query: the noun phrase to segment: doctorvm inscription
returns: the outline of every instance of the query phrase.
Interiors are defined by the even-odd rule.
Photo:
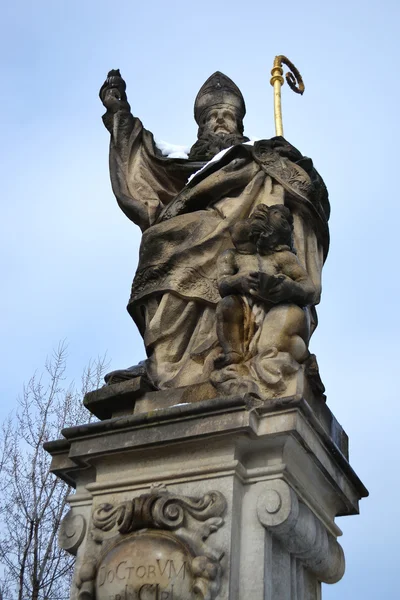
[[[189,567],[186,561],[176,567],[174,561],[169,559],[165,561],[156,559],[156,564],[142,564],[138,566],[134,565],[130,565],[128,560],[121,561],[115,569],[107,569],[105,564],[99,569],[98,582],[99,587],[107,581],[111,584],[115,579],[120,580],[129,580],[133,578],[139,578],[137,579],[163,577],[167,575],[169,579],[175,579],[180,574],[184,580],[186,576],[186,571]]]
[[[97,571],[96,584],[96,600],[186,600],[192,597],[193,582],[194,580],[190,565],[193,558],[185,545],[172,535],[164,532],[153,532],[149,531],[128,537],[109,551],[103,559]]]

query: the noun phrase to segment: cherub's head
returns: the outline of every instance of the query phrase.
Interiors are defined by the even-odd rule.
[[[294,251],[293,242],[293,218],[288,208],[281,204],[271,206],[259,205],[250,216],[248,219],[238,221],[231,229],[231,236],[235,247],[240,253],[247,254],[267,254],[274,251],[279,247],[287,247],[289,250]]]
[[[256,238],[257,251],[260,255],[275,251],[278,247],[287,246],[289,250],[294,251],[293,242],[293,218],[289,209],[285,205],[277,204],[268,207],[264,205],[258,206],[250,217],[254,223],[251,235]]]

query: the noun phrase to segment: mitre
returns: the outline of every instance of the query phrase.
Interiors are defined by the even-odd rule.
[[[232,80],[221,72],[217,71],[207,79],[199,91],[196,97],[194,107],[194,114],[196,122],[200,124],[202,113],[206,110],[216,105],[225,104],[232,106],[240,119],[243,119],[246,112],[244,99],[240,90]]]

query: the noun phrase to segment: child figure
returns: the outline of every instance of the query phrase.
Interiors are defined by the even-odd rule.
[[[218,263],[218,282],[221,299],[217,307],[217,334],[223,353],[214,361],[217,369],[230,365],[244,362],[256,354],[272,349],[278,352],[288,352],[299,364],[308,357],[309,321],[303,307],[316,303],[317,291],[311,279],[296,257],[293,246],[293,218],[288,208],[283,205],[259,205],[248,219],[237,222],[230,232],[235,248],[226,250],[220,257]]]

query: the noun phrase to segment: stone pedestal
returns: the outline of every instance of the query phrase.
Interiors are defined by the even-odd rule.
[[[201,386],[168,392],[149,392],[136,380],[108,387],[88,396],[86,403],[103,421],[63,430],[64,439],[48,443],[46,447],[53,457],[52,471],[77,489],[70,499],[71,510],[62,524],[59,540],[62,547],[77,556],[71,600],[213,600],[316,600],[321,598],[321,582],[336,583],[344,574],[344,555],[337,538],[341,533],[335,522],[335,516],[357,514],[359,500],[368,493],[348,463],[347,437],[325,404],[300,395],[263,402],[244,396],[214,399],[210,388]]]

